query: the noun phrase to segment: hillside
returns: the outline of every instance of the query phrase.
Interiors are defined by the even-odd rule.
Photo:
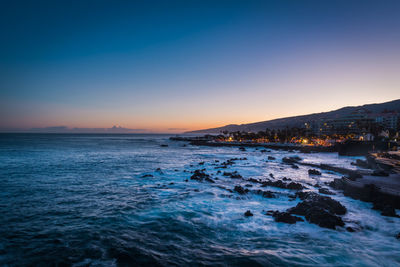
[[[267,128],[272,129],[281,129],[287,127],[302,127],[304,123],[316,120],[323,119],[333,119],[342,117],[350,114],[361,108],[367,110],[372,113],[379,113],[385,110],[391,110],[395,111],[400,112],[400,99],[388,102],[376,104],[370,104],[359,106],[354,106],[344,107],[333,111],[297,116],[276,119],[272,120],[253,123],[237,125],[236,124],[232,124],[221,127],[194,131],[189,133],[219,133],[226,130],[231,132],[234,131],[239,131],[254,132],[263,131]]]

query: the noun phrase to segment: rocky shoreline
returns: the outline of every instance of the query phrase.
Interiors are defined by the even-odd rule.
[[[347,213],[346,207],[331,197],[340,192],[345,196],[367,202],[373,203],[372,208],[380,211],[382,216],[397,217],[396,209],[400,209],[400,192],[390,193],[382,191],[380,187],[373,183],[360,185],[354,182],[363,180],[363,176],[378,175],[382,180],[383,171],[379,169],[371,169],[373,164],[359,160],[353,165],[360,165],[365,171],[344,168],[325,164],[304,163],[299,156],[283,157],[281,164],[297,169],[298,165],[311,167],[308,171],[309,175],[314,176],[322,175],[319,170],[330,171],[344,175],[341,179],[335,179],[331,182],[324,184],[335,191],[332,191],[318,183],[313,185],[295,182],[291,179],[284,177],[279,179],[270,174],[270,179],[257,179],[244,177],[236,171],[222,171],[219,169],[227,169],[238,161],[247,160],[247,158],[232,158],[224,162],[215,161],[212,165],[217,172],[213,174],[207,172],[205,168],[195,170],[191,172],[190,180],[200,182],[206,182],[213,186],[217,186],[229,192],[233,198],[236,193],[238,199],[249,194],[255,194],[267,198],[279,198],[284,193],[261,189],[265,188],[277,188],[289,191],[286,195],[292,200],[301,200],[298,204],[283,211],[273,210],[264,211],[265,215],[273,217],[276,222],[292,224],[306,221],[324,228],[336,230],[342,228],[349,232],[360,231],[351,224],[347,226],[342,217]],[[241,151],[247,151],[243,144],[225,144],[209,142],[202,140],[189,142],[193,145],[224,146],[239,147]],[[218,175],[232,179],[234,184],[232,188],[218,184]],[[247,149],[251,147],[276,149],[276,146],[261,146],[257,144],[246,144]],[[243,213],[245,217],[254,217],[254,211],[248,210]],[[280,146],[279,149],[294,150],[294,146]],[[267,156],[268,160],[276,160],[271,156]],[[258,150],[263,153],[269,152],[265,150]],[[256,184],[259,189],[252,189]],[[318,193],[310,191],[315,188]],[[198,165],[204,165],[203,161]]]

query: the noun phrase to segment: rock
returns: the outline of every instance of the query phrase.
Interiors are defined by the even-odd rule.
[[[255,183],[263,183],[261,181],[254,178],[249,178],[247,181]]]
[[[273,212],[272,213],[272,217],[273,215],[275,221],[277,222],[281,222],[290,224],[294,224],[298,222],[299,221],[305,221],[301,218],[296,216],[294,216],[287,212],[283,212],[275,211]]]
[[[375,176],[379,176],[386,177],[390,175],[384,171],[380,170],[374,170],[372,174],[370,175]]]
[[[274,178],[274,175],[271,173],[268,175],[272,178]]]
[[[315,169],[309,169],[308,172],[309,175],[321,175],[321,172]]]
[[[240,186],[235,186],[234,188],[234,192],[235,191],[242,195],[248,193],[249,190],[246,188],[246,189]]]
[[[318,190],[319,192],[320,193],[328,195],[334,195],[336,194],[332,192],[326,188],[321,188]]]
[[[199,165],[204,165],[205,162],[200,162]]]
[[[289,184],[285,183],[280,180],[276,181],[265,181],[262,183],[262,187],[270,186],[275,187],[281,188],[284,189],[299,190],[304,189],[304,186],[299,183],[291,182]]]
[[[239,147],[239,150],[242,151],[246,151],[246,148],[244,147]]]
[[[314,206],[307,210],[307,211],[305,215],[306,220],[310,222],[318,225],[325,228],[334,229],[338,226],[344,226],[344,223],[341,217],[335,215],[322,208],[317,206]]]
[[[345,206],[344,206],[339,202],[327,196],[323,196],[316,193],[310,192],[299,192],[295,195],[304,201],[299,203],[296,207],[289,209],[291,213],[301,215],[305,215],[309,209],[315,206],[320,207],[326,210],[331,213],[338,215],[342,215],[346,214],[347,210]]]
[[[290,166],[294,169],[299,169],[299,167],[297,165],[293,164]]]
[[[381,214],[383,216],[394,217],[398,217],[395,211],[394,207],[390,206],[389,207],[388,205],[384,207]]]
[[[216,182],[212,179],[208,177],[203,178],[206,179],[204,180],[211,183],[215,183]]]
[[[253,187],[253,185],[251,184],[247,184],[244,186],[249,187]]]
[[[346,227],[346,230],[349,232],[355,232],[355,230],[351,227]]]
[[[168,147],[168,145],[166,144],[161,144],[160,147]]]
[[[268,160],[276,160],[276,158],[271,156],[268,156]]]
[[[269,191],[264,191],[260,189],[253,191],[255,194],[260,195],[265,198],[276,198],[275,194],[273,192]]]
[[[262,153],[266,153],[268,151],[265,149],[259,151]]]
[[[351,165],[358,166],[364,168],[369,168],[371,167],[366,160],[357,159],[356,162],[351,163]]]
[[[199,181],[203,181],[206,177],[207,178],[211,180],[210,176],[207,174],[202,170],[195,170],[193,174],[190,178],[190,179]]]
[[[344,222],[343,222],[341,217],[336,215],[344,215],[347,211],[346,207],[345,207],[339,202],[331,198],[326,196],[322,196],[316,193],[312,192],[297,192],[296,196],[303,200],[294,207],[287,210],[288,213],[305,216],[306,220],[310,222],[326,228],[335,229],[336,226],[344,226]]]
[[[286,157],[282,158],[282,162],[284,163],[291,164],[297,163],[300,160],[302,160],[298,157],[294,156],[295,157]]]
[[[296,190],[301,190],[305,187],[299,183],[291,182],[289,184],[288,183],[286,187],[287,189]]]
[[[247,210],[244,214],[245,217],[248,217],[253,216],[253,213],[249,210]]]
[[[224,171],[223,176],[227,176],[231,178],[234,178],[239,179],[244,178],[236,171],[232,172],[225,172]]]
[[[400,232],[399,232],[396,237],[396,238],[400,240]]]
[[[143,178],[149,178],[154,176],[150,174],[146,174],[140,177]]]

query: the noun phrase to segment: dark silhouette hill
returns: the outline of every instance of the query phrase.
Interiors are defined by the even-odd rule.
[[[287,127],[302,127],[305,123],[321,119],[333,119],[343,117],[351,114],[356,112],[361,109],[365,110],[371,114],[384,112],[387,111],[396,111],[400,113],[400,99],[388,102],[376,104],[368,104],[360,106],[350,106],[327,112],[308,114],[310,115],[305,115],[289,117],[259,122],[244,124],[236,125],[238,124],[232,124],[220,127],[201,130],[193,131],[189,133],[219,133],[226,130],[230,132],[237,131],[254,132],[263,131],[267,128],[272,129],[281,129]]]

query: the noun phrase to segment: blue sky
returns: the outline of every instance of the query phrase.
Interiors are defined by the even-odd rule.
[[[166,133],[171,128],[192,130],[234,123],[243,123],[330,110],[345,106],[387,101],[400,97],[400,17],[400,1],[2,1],[0,16],[0,129],[28,128],[53,126],[84,127],[110,127],[114,125]]]

